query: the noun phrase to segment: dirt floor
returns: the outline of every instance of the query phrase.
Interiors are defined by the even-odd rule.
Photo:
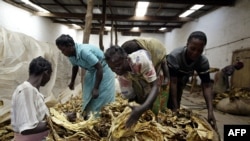
[[[206,118],[207,118],[207,111],[204,98],[202,94],[199,90],[194,92],[193,91],[191,95],[190,92],[186,90],[187,91],[184,91],[181,103],[181,107],[185,108],[190,109],[194,112],[197,112]],[[217,125],[219,136],[220,134],[221,141],[224,141],[224,125],[231,124],[238,124],[249,125],[250,123],[250,116],[241,116],[224,113],[214,109],[214,113],[217,121]]]

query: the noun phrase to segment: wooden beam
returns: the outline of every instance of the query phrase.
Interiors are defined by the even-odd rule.
[[[173,16],[147,16],[141,17],[126,15],[113,15],[107,14],[106,16],[106,20],[111,20],[115,19],[117,21],[137,22],[142,22],[140,21],[147,22],[187,22],[193,20],[193,19],[188,17],[182,18],[177,17]],[[46,13],[36,12],[35,15],[44,17],[53,18],[61,18],[65,19],[66,18],[76,19],[82,18],[80,19],[84,20],[85,14],[67,13],[53,13],[55,14],[50,13]],[[102,19],[102,15],[100,14],[93,14],[93,20],[100,20]]]
[[[170,25],[164,25],[166,26],[162,25],[163,26],[159,25],[140,25],[142,26],[134,25],[114,25],[114,27],[117,31],[122,32],[122,31],[131,32],[129,31],[133,28],[131,27],[137,26],[141,29],[140,32],[149,33],[161,33],[173,31],[171,30],[175,28],[179,28],[183,27],[180,25],[176,26]],[[93,30],[97,32],[98,31],[100,31],[101,25],[99,24],[92,24],[91,31],[93,31]],[[72,24],[71,22],[67,21],[53,21],[54,23],[67,24]],[[84,23],[74,22],[73,23],[80,25],[84,30]],[[168,29],[164,31],[159,31],[159,29],[162,27],[166,27]],[[110,26],[110,24],[106,24],[105,26]]]
[[[149,2],[154,3],[167,3],[182,4],[202,4],[206,5],[221,6],[232,6],[234,5],[236,0],[139,0],[141,1]],[[110,2],[115,1],[131,2],[137,2],[138,0],[129,0],[131,1],[125,0],[109,0]]]
[[[136,26],[142,28],[160,28],[164,27],[169,28],[180,28],[183,26],[181,25],[165,25],[165,23],[162,23],[162,25],[140,25],[132,24],[134,25],[128,24],[118,25],[114,25],[115,28],[131,28]],[[54,20],[53,22],[55,23],[66,24],[71,24],[84,25],[84,22],[76,22],[72,21],[74,22],[68,21],[58,21]],[[92,23],[92,27],[99,28],[101,28],[101,24]],[[110,26],[110,27],[113,25],[109,24],[105,24],[105,26]]]

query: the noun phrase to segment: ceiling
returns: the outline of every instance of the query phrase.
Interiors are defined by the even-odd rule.
[[[236,0],[93,0],[93,4],[94,6],[91,33],[95,33],[98,34],[101,28],[103,17],[102,11],[105,10],[106,14],[105,22],[105,26],[113,26],[116,30],[124,35],[128,35],[144,33],[160,33],[169,32],[176,28],[181,28],[183,24],[187,23],[200,17],[208,13],[217,8],[225,6],[233,6]],[[84,30],[85,21],[85,17],[87,9],[87,0],[29,0],[33,3],[49,11],[51,13],[43,13],[39,12],[34,8],[20,0],[3,0],[6,2],[32,12],[38,16],[46,17],[50,19],[55,23],[67,24],[68,25],[76,24],[80,26]],[[143,17],[138,17],[134,16],[137,1],[146,1],[150,2],[146,15]],[[179,15],[194,5],[195,4],[204,4],[205,6],[188,16],[184,18],[180,18]],[[131,32],[131,27],[139,27],[141,31],[137,32]],[[163,32],[158,30],[163,27],[167,28]]]

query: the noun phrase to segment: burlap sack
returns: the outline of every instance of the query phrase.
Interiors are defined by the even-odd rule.
[[[230,97],[232,98],[227,97],[229,98],[225,98],[218,102],[218,104],[216,106],[217,109],[223,112],[231,114],[240,115],[250,115],[250,99],[244,99],[236,97]]]

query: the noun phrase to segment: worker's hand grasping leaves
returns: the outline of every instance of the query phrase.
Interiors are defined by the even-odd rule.
[[[131,109],[132,110],[128,119],[127,119],[125,127],[128,128],[129,128],[135,124],[136,124],[139,119],[143,113],[144,111],[141,106],[134,106],[128,105]]]

